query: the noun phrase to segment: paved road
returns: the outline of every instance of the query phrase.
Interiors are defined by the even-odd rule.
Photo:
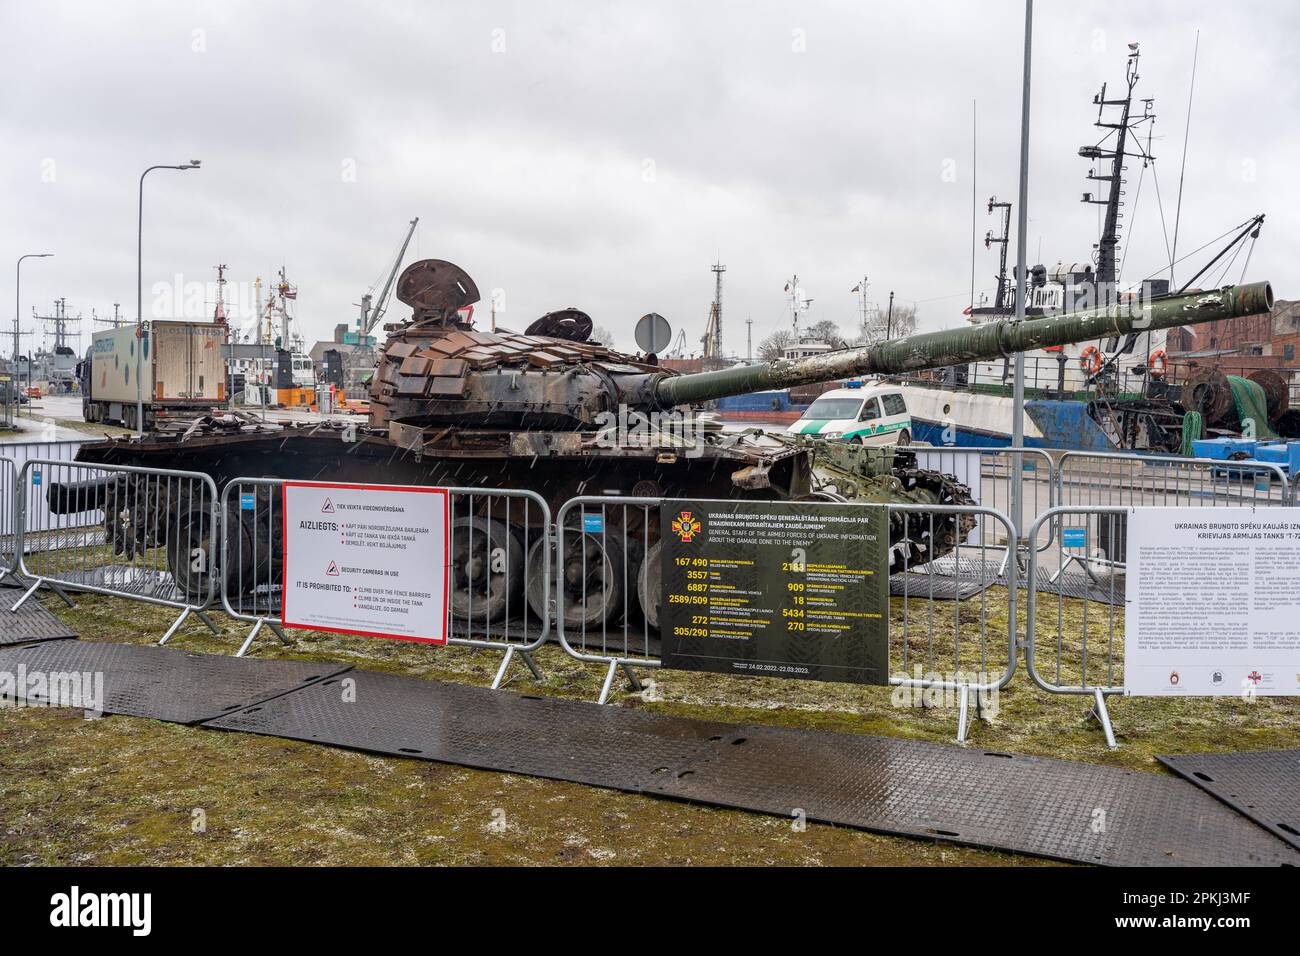
[[[53,424],[57,419],[83,421],[80,396],[74,395],[57,395],[33,400],[30,404],[21,406],[19,415],[15,417],[14,423],[20,432],[0,435],[0,441],[59,441],[86,437],[85,433]]]

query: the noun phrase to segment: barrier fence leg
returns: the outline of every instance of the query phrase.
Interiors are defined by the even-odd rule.
[[[1099,583],[1097,577],[1092,572],[1088,565],[1087,561],[1077,555],[1072,554],[1067,556],[1060,566],[1048,579],[1050,584],[1056,584],[1072,563],[1077,563],[1088,575],[1095,583]]]
[[[38,577],[11,608],[11,611],[16,612],[36,591],[45,582]],[[75,607],[75,604],[63,589],[57,585],[50,584],[50,589],[59,596],[62,601],[69,607]]]
[[[205,624],[214,635],[220,636],[221,632],[209,616],[206,611],[199,610],[195,612],[197,617]]]
[[[611,691],[614,678],[619,668],[618,661],[611,661],[608,668],[600,695],[597,702],[602,705],[606,703]]]
[[[627,676],[629,681],[632,692],[642,692],[644,688],[633,668],[628,663],[623,663],[622,668]]]
[[[259,617],[251,631],[235,655],[237,657],[245,656],[263,627],[264,626],[271,630],[284,646],[290,646],[294,643],[285,633],[279,623]]]
[[[1089,712],[1089,716],[1096,719],[1101,725],[1106,737],[1108,748],[1113,750],[1118,748],[1103,691],[1099,688],[1094,688],[1094,703]]]
[[[515,647],[512,645],[507,648],[500,665],[491,684],[491,689],[499,689],[515,653]]]
[[[20,608],[37,589],[41,583],[38,578],[24,593],[11,608],[12,613],[18,611]]]
[[[491,685],[491,689],[499,689],[504,680],[512,661],[516,655],[525,663],[534,678],[539,681],[543,680],[542,672],[529,653],[510,645],[507,649],[502,661]]]
[[[957,735],[956,739],[958,743],[965,743],[967,739],[969,730],[969,701],[970,689],[969,685],[962,685],[959,691],[959,709]]]
[[[237,657],[244,657],[264,624],[263,620],[259,619],[235,655]]]
[[[159,646],[165,645],[182,625],[191,613],[191,609],[186,607],[171,625],[160,640],[158,642]]]
[[[525,663],[536,681],[541,681],[545,679],[542,671],[529,652],[522,650],[518,652],[519,656]]]

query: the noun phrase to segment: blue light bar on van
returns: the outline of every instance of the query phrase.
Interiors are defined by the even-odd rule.
[[[859,380],[850,380],[843,383],[845,388],[859,388],[863,387],[863,382]]]

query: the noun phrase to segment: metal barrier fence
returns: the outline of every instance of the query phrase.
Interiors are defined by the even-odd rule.
[[[1124,579],[1128,509],[1134,506],[1272,506],[1294,504],[1300,483],[1274,464],[1083,452],[1061,454],[1058,467],[1039,449],[920,448],[921,466],[965,476],[982,503],[976,506],[887,505],[892,530],[890,684],[953,694],[959,707],[958,740],[967,735],[971,701],[978,713],[1015,674],[1018,587],[1027,584],[1025,666],[1035,684],[1048,692],[1089,696],[1110,746],[1116,745],[1105,697],[1122,691]],[[71,604],[67,591],[92,591],[179,609],[160,644],[170,640],[192,612],[216,633],[208,613],[218,595],[227,614],[254,625],[236,654],[246,654],[264,626],[288,642],[281,625],[282,479],[235,478],[219,496],[212,479],[203,473],[93,464],[30,456],[21,463],[0,456],[0,577],[19,575],[30,583],[14,610],[45,584]],[[619,670],[640,690],[636,669],[661,667],[658,616],[662,589],[659,541],[660,499],[608,496],[574,497],[553,518],[546,501],[534,492],[451,487],[449,644],[493,649],[504,655],[491,686],[499,688],[516,656],[540,679],[533,653],[548,640],[553,615],[559,644],[574,659],[605,665],[600,703],[607,702]],[[1016,467],[1027,480],[1019,541],[1029,542],[1026,581],[1016,560],[1017,523],[994,504],[1006,501]],[[954,548],[932,560],[916,560],[910,542],[935,539],[939,521],[957,522]]]
[[[1046,450],[1031,448],[993,448],[950,446],[915,446],[919,467],[953,475],[969,487],[974,501],[1008,516],[1015,530],[1023,532],[1038,516],[1055,505],[1056,483],[1054,462]],[[980,521],[967,543],[982,543],[997,547],[1006,547],[1007,539],[997,533],[998,529]],[[1022,498],[1018,515],[1013,513],[1011,483],[1017,468],[1021,475]],[[1046,529],[1033,546],[1042,551],[1050,544],[1050,533]]]
[[[1289,505],[1294,501],[1286,472],[1277,464],[1249,461],[1228,461],[1170,456],[1066,451],[1059,457],[1056,472],[1057,488],[1056,503],[1060,505],[1089,506],[1252,506]]]
[[[15,575],[18,562],[18,543],[16,511],[17,470],[14,461],[7,457],[0,457],[0,585]]]
[[[562,505],[556,517],[556,577],[555,616],[558,640],[565,651],[578,660],[605,664],[607,671],[598,702],[607,702],[617,670],[623,669],[635,691],[643,689],[633,667],[659,668],[658,604],[654,599],[662,588],[654,570],[658,565],[658,509],[663,499],[589,496],[571,499]]]
[[[28,460],[37,459],[49,461],[70,462],[74,460],[79,450],[83,445],[96,443],[104,439],[87,439],[16,441],[0,443],[0,455],[13,461],[16,476]],[[49,513],[47,503],[42,500],[29,502],[27,517],[28,527],[35,527],[39,525],[49,526],[52,517]],[[79,522],[91,527],[95,522],[86,516],[64,516],[64,527]]]
[[[1038,686],[1052,693],[1090,696],[1093,700],[1092,714],[1100,722],[1110,748],[1117,746],[1105,696],[1123,692],[1122,677],[1125,597],[1125,565],[1128,506],[1059,506],[1040,516],[1032,531],[1045,525],[1058,527],[1062,546],[1051,555],[1035,553],[1030,563],[1027,585],[1026,638],[1025,659],[1027,672]],[[1084,595],[1068,595],[1063,587],[1048,595],[1045,608],[1040,591],[1044,569],[1053,570],[1050,582],[1059,580],[1070,561],[1078,561],[1088,573],[1090,583]],[[1091,542],[1107,542],[1106,548],[1091,552]],[[1083,548],[1084,555],[1067,554],[1065,548]]]
[[[196,613],[214,633],[220,633],[205,612],[215,599],[214,559],[218,528],[216,487],[209,476],[195,472],[29,458],[18,473],[15,524],[18,573],[32,583],[11,609],[16,611],[40,586],[50,586],[71,606],[68,590],[90,591],[176,608],[181,612],[158,643],[167,642],[191,613]],[[75,524],[63,520],[77,515]]]
[[[1016,562],[1005,562],[1007,542],[1016,540],[1009,518],[992,508],[888,504],[891,541],[890,684],[932,692],[953,692],[959,707],[958,740],[966,739],[970,702],[979,710],[987,706],[987,697],[1009,682],[1015,670]],[[671,499],[589,496],[566,501],[556,516],[556,627],[561,647],[575,659],[605,665],[606,671],[598,701],[607,702],[618,670],[625,672],[634,691],[642,688],[635,669],[661,667],[659,619],[663,586],[659,535],[661,506]],[[939,560],[954,572],[946,575],[931,562],[916,563],[909,542],[939,539],[944,521],[959,525],[965,518],[985,522],[990,533],[968,545],[965,535],[956,534],[956,546]],[[994,598],[990,592],[996,584],[1004,588]],[[999,576],[998,565],[1004,565],[1009,576]],[[1001,531],[1002,547],[991,544]],[[828,508],[861,506],[826,503]]]
[[[1056,505],[1094,508],[1148,506],[1175,507],[1237,507],[1284,506],[1294,504],[1293,488],[1285,471],[1277,464],[1248,461],[1228,461],[1165,456],[1070,451],[1062,454],[1056,466]],[[1091,559],[1124,563],[1123,535],[1127,521],[1121,517],[1112,534],[1109,525],[1103,525],[1097,538]],[[1082,558],[1074,553],[1063,560],[1063,567]]]
[[[552,592],[551,585],[550,511],[546,501],[533,491],[449,488],[449,561],[448,644],[496,650],[505,653],[491,686],[500,687],[514,658],[520,658],[537,680],[543,676],[532,655],[550,636]],[[281,627],[283,479],[237,478],[228,483],[222,494],[221,603],[228,615],[255,625],[235,656],[245,655],[264,626],[289,643]]]

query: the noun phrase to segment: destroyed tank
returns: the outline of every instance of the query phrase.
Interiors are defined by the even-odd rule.
[[[469,316],[480,295],[471,277],[449,261],[426,259],[410,265],[400,276],[396,296],[413,310],[408,321],[391,326],[371,384],[369,424],[276,425],[230,414],[209,416],[183,428],[81,446],[78,461],[190,470],[210,474],[219,490],[236,476],[533,490],[557,513],[562,503],[577,495],[963,505],[972,503],[968,489],[951,476],[918,467],[916,453],[903,446],[853,446],[753,429],[729,431],[690,411],[721,397],[857,377],[908,372],[1006,356],[1019,351],[1269,311],[1272,295],[1266,282],[1147,301],[1138,312],[1119,307],[913,335],[873,346],[686,375],[662,368],[654,355],[628,355],[589,340],[593,320],[575,307],[548,313],[520,332],[476,330]],[[540,612],[551,593],[536,555],[523,555],[521,524],[540,525],[540,508],[525,511],[517,497],[506,510],[498,496],[493,511],[454,518],[450,602],[458,619],[488,622],[517,606],[523,566],[533,577],[521,585],[530,608]],[[564,600],[566,625],[592,625],[641,602],[650,624],[657,618],[657,526],[652,516],[651,527],[566,534],[566,554],[557,556],[564,588],[578,600]],[[896,511],[890,525],[891,572],[923,564],[950,551],[974,526],[970,515]],[[249,519],[253,512],[232,501],[227,517],[232,539],[216,570],[236,594],[246,581],[267,579],[266,570],[248,566],[254,553],[272,564],[279,561],[279,525],[265,529]],[[76,490],[52,484],[48,498],[55,511],[86,510],[129,499],[122,490],[129,476],[115,476]],[[128,516],[106,507],[121,548],[139,548],[144,527],[162,539],[157,518]],[[181,502],[160,527],[179,522],[210,531],[201,505]],[[180,554],[170,563],[178,585],[195,592],[205,581]],[[534,550],[550,546],[534,527],[527,536]],[[506,560],[480,561],[483,552]]]

